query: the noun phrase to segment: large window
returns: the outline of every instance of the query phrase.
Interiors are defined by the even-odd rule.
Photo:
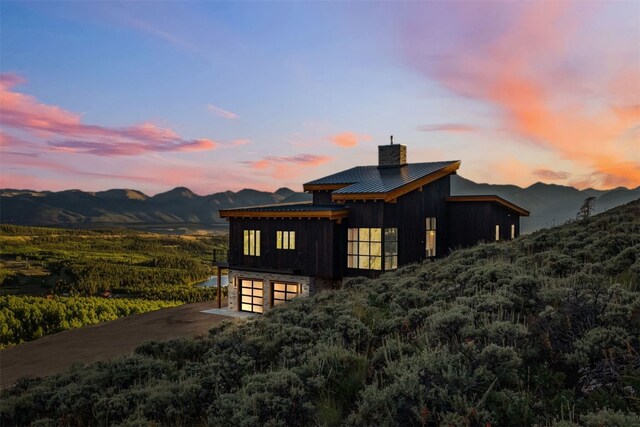
[[[348,228],[348,268],[366,269],[375,270],[382,270],[382,235],[381,228]]]
[[[277,305],[293,299],[300,295],[300,284],[294,283],[274,282],[272,283],[273,289],[273,306]]]
[[[495,227],[495,240],[498,241],[500,240],[500,227],[501,226],[497,225]]]
[[[276,248],[279,249],[291,250],[295,249],[295,231],[276,231]]]
[[[241,309],[243,311],[262,313],[263,311],[263,280],[239,279],[240,287]]]
[[[244,235],[243,254],[251,256],[260,256],[260,230],[244,230]]]
[[[430,217],[426,219],[426,232],[425,241],[426,257],[436,257],[436,217]]]
[[[384,241],[385,263],[384,267],[386,271],[391,270],[397,269],[398,263],[398,233],[397,228],[385,228]]]

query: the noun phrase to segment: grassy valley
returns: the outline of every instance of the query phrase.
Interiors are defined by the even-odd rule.
[[[0,225],[0,322],[2,329],[0,347],[30,340],[67,329],[188,302],[211,300],[216,297],[216,290],[193,285],[214,273],[211,258],[214,248],[222,249],[226,248],[226,235],[171,236],[124,230],[78,230]]]
[[[628,426],[640,423],[640,200],[592,218],[533,233],[510,242],[486,244],[455,252],[444,260],[405,267],[376,279],[352,278],[340,290],[294,300],[248,322],[226,322],[212,329],[208,338],[142,344],[131,356],[74,369],[48,378],[23,380],[2,394],[0,417],[6,425],[265,425],[534,426]]]

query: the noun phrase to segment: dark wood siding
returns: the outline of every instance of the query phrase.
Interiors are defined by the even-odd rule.
[[[398,265],[402,265],[425,260],[426,217],[435,217],[437,226],[436,239],[436,256],[446,255],[448,246],[447,241],[448,219],[445,198],[450,194],[450,177],[446,176],[423,187],[421,191],[415,190],[398,198],[396,203],[386,203],[384,210],[384,228],[398,227]]]
[[[265,270],[279,270],[301,275],[333,278],[342,276],[344,268],[340,259],[346,264],[346,228],[335,221],[323,219],[230,219],[229,236],[230,242],[229,261],[230,267]],[[260,250],[261,256],[248,256],[243,254],[243,230],[260,230],[261,234]],[[276,231],[296,231],[296,248],[292,250],[276,249]],[[345,257],[333,257],[341,250],[335,246],[342,240],[345,242]]]
[[[314,191],[313,194],[313,204],[316,205],[327,205],[334,204],[332,200],[332,195],[330,191]]]
[[[500,241],[510,240],[511,230],[511,225],[515,225],[515,237],[519,236],[520,229],[519,222],[520,218],[518,214],[496,203],[490,202],[452,202],[447,204],[449,213],[449,226],[448,231],[450,248],[454,249],[471,246],[479,242],[495,242],[495,226],[500,225]]]

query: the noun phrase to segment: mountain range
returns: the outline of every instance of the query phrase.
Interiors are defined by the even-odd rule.
[[[301,202],[312,200],[310,195],[284,188],[269,192],[246,189],[236,192],[227,191],[203,196],[194,193],[186,187],[178,187],[169,191],[152,196],[130,189],[117,189],[95,192],[68,190],[58,192],[8,189],[0,189],[0,222],[7,224],[79,227],[163,225],[195,224],[205,227],[220,226],[226,224],[218,215],[218,209],[278,203]],[[618,188],[610,190],[578,189],[561,185],[537,183],[526,188],[510,185],[479,184],[454,174],[452,178],[452,195],[475,195],[496,194],[523,207],[531,212],[531,216],[522,220],[521,226],[524,233],[559,224],[573,218],[586,198],[595,197],[594,213],[598,213],[633,200],[640,198],[640,187],[634,189]]]

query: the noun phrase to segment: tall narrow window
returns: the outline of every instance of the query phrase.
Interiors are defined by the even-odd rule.
[[[513,223],[511,226],[511,239],[514,239],[515,237],[515,226]]]
[[[243,253],[244,255],[255,256],[260,256],[260,230],[244,230]]]
[[[382,270],[382,237],[381,228],[348,228],[348,246],[347,250],[348,258],[348,268]]]
[[[500,227],[501,226],[497,225],[495,227],[495,240],[498,241],[500,240]]]
[[[430,217],[426,219],[426,239],[425,237],[426,255],[428,257],[436,257],[436,217]]]
[[[295,249],[295,231],[276,231],[276,249],[286,249],[291,250]]]
[[[391,270],[397,269],[398,261],[398,233],[397,228],[385,228],[384,241],[385,263],[384,267],[386,271]]]

